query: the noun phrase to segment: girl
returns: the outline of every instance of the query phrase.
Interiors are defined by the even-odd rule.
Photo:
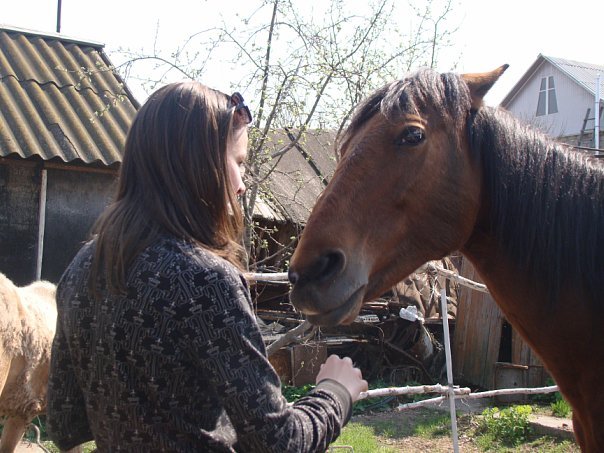
[[[240,94],[229,96],[194,82],[170,84],[156,91],[139,111],[127,136],[116,199],[95,224],[93,239],[83,246],[64,274],[57,288],[58,322],[53,347],[48,396],[48,431],[52,440],[63,450],[93,439],[99,451],[155,452],[234,451],[316,452],[325,450],[351,416],[351,404],[368,385],[350,359],[331,356],[321,368],[314,391],[290,406],[281,394],[279,377],[269,363],[240,266],[242,252],[239,241],[243,221],[237,198],[246,189],[241,178],[248,145],[247,126],[253,119]]]

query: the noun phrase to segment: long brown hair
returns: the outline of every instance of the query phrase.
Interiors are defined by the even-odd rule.
[[[239,243],[242,229],[242,214],[228,178],[226,158],[227,142],[233,127],[233,109],[226,94],[213,90],[197,82],[183,82],[166,85],[153,93],[137,114],[127,136],[115,200],[102,214],[93,228],[96,245],[90,281],[91,288],[95,294],[99,277],[105,277],[108,290],[113,293],[125,291],[128,269],[135,257],[162,234],[167,233],[213,251],[235,265],[241,267],[242,248]]]

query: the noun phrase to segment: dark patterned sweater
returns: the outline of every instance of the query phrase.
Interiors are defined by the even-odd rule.
[[[94,438],[99,451],[149,452],[154,451],[184,452],[231,451],[317,452],[325,450],[351,416],[351,399],[347,390],[336,381],[324,380],[307,396],[290,406],[282,396],[279,378],[268,360],[244,278],[232,265],[206,250],[170,237],[165,237],[146,249],[133,263],[127,277],[127,292],[123,295],[103,295],[97,303],[88,294],[88,280],[94,242],[85,245],[64,273],[57,291],[58,318],[56,334],[53,345],[48,395],[47,428],[51,439],[62,449],[68,449]]]

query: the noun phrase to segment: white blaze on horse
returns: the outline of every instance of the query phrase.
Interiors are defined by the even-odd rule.
[[[0,273],[0,417],[6,418],[0,440],[0,453],[11,452],[16,448],[28,425],[36,416],[45,412],[51,348],[56,326],[57,311],[55,298],[56,286],[48,281],[37,281],[25,287],[17,287],[4,275]]]

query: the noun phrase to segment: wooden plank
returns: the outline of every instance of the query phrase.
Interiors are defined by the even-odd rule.
[[[467,382],[486,388],[493,387],[494,364],[498,359],[502,322],[504,318],[500,310],[490,295],[462,287],[459,296],[455,334],[453,344],[453,354],[455,379]],[[477,282],[481,281],[471,263],[464,258],[460,274],[464,277]]]

